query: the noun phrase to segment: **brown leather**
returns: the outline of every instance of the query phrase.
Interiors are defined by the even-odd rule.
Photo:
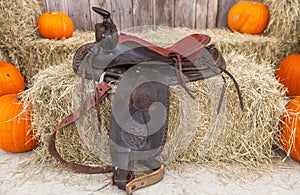
[[[104,98],[110,88],[105,82],[101,82],[97,87],[96,91],[97,95],[94,95],[88,98],[80,108],[71,114],[64,118],[61,122],[55,129],[52,133],[49,140],[48,151],[49,149],[50,154],[64,166],[76,172],[83,173],[92,174],[105,173],[113,171],[111,166],[98,167],[94,167],[86,165],[79,164],[74,162],[69,162],[63,159],[61,155],[59,153],[56,148],[55,139],[56,141],[56,133],[60,130],[69,125],[77,120],[84,114],[89,110],[95,106],[95,97],[98,97],[99,99],[100,100]]]

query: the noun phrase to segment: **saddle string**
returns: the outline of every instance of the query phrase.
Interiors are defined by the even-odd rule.
[[[80,97],[80,105],[83,105],[84,97],[85,78],[87,63],[87,58],[89,54],[89,53],[84,57],[84,61],[82,69],[81,82]],[[81,124],[83,119],[82,117],[84,113],[84,108],[82,107],[80,107],[80,116],[79,120]]]
[[[173,56],[173,60],[175,61],[175,67],[176,67],[178,71],[176,71],[177,76],[179,83],[184,89],[191,97],[191,98],[195,99],[195,96],[191,93],[195,91],[193,91],[187,87],[185,81],[184,83],[184,78],[183,74],[181,59],[178,53],[176,53],[174,58]]]
[[[178,70],[177,73],[177,78],[178,76],[179,83],[192,98],[195,99],[195,96],[190,92],[193,90],[188,89],[183,79],[182,66],[181,59],[179,55],[179,54],[176,53],[174,58],[172,59],[175,61],[175,65]],[[227,75],[229,76],[229,77],[233,82],[237,91],[240,105],[240,106],[243,111],[244,107],[243,100],[239,86],[236,80],[231,73],[230,73],[225,69],[221,67],[218,68]],[[223,81],[224,83],[222,87],[220,98],[217,109],[217,113],[219,113],[221,108],[222,103],[225,95],[226,85],[226,81],[224,77],[222,76]],[[216,72],[216,70],[212,68],[211,69]],[[208,61],[206,62],[209,64],[210,64]],[[209,68],[211,67],[209,66],[208,66]]]
[[[98,130],[100,134],[101,132],[101,116],[100,105],[99,98],[100,100],[99,94],[97,90],[97,88],[95,78],[95,72],[93,67],[92,66],[92,59],[95,54],[95,52],[89,51],[90,56],[88,62],[89,66],[91,70],[93,84],[95,92],[94,91],[95,97],[95,106],[97,115],[98,123]]]
[[[221,67],[217,67],[222,71],[220,72],[224,72],[233,82],[235,86],[236,90],[238,94],[239,101],[241,109],[242,110],[244,110],[244,107],[243,100],[239,86],[236,80],[232,74],[230,73],[224,68],[220,66]],[[222,88],[221,95],[218,107],[218,114],[221,108],[221,104],[225,95],[226,83],[226,81],[224,77],[222,76],[224,84]],[[224,61],[224,63],[225,63],[224,59],[221,56],[219,52],[217,52],[217,59],[220,60]],[[209,46],[206,47],[211,50],[212,49],[214,45],[211,45]],[[216,72],[216,70],[212,68],[210,69],[215,72]],[[208,60],[207,62],[209,64],[210,64]],[[209,68],[211,67],[209,66],[208,66]]]
[[[98,129],[101,134],[101,126],[100,128],[101,122],[100,108],[99,101],[99,93],[98,93],[96,84],[95,79],[95,74],[94,70],[92,66],[92,59],[95,54],[95,53],[90,50],[85,57],[84,60],[82,71],[81,82],[81,91],[80,89],[81,95],[81,102],[80,104],[81,106],[84,99],[85,85],[85,81],[86,69],[88,65],[91,71],[92,79],[94,88],[95,104],[97,114],[98,124]],[[83,108],[84,110],[83,106],[81,110],[82,110],[81,116],[84,114]],[[80,122],[82,122],[83,118],[81,117],[80,117]]]
[[[226,75],[230,77],[234,84],[237,91],[238,96],[241,109],[244,110],[244,105],[243,100],[239,86],[236,80],[231,73],[230,73],[226,70],[222,68],[221,69]]]
[[[217,109],[217,112],[219,115],[221,108],[225,95],[226,87],[226,81],[223,75],[220,77],[222,77],[223,83],[220,97]]]
[[[225,96],[226,88],[226,81],[223,75],[221,74],[220,74],[222,78],[223,82],[223,83],[220,96],[219,102],[217,108],[217,114],[219,114],[221,109],[222,104]],[[209,68],[214,72],[217,74],[219,74],[219,72],[213,68],[211,67],[213,66],[209,60],[205,60],[205,63],[209,65],[208,68]],[[222,57],[221,59],[218,55],[217,58],[218,59],[214,61],[222,60]],[[220,67],[218,67],[221,71],[222,73],[223,69]],[[207,47],[210,49],[210,46]]]

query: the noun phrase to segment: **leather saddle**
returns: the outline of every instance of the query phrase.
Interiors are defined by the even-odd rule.
[[[233,80],[239,96],[241,107],[243,108],[242,98],[237,83],[232,75],[226,71],[226,64],[220,52],[212,45],[208,45],[211,37],[201,34],[192,34],[180,40],[171,46],[166,48],[159,47],[137,37],[118,33],[117,29],[110,16],[109,12],[100,8],[93,7],[94,11],[103,17],[103,22],[95,24],[95,31],[96,41],[82,46],[77,51],[74,56],[73,63],[74,72],[82,78],[83,83],[85,79],[99,81],[94,94],[85,101],[81,107],[63,120],[52,133],[49,142],[49,148],[50,154],[67,167],[81,173],[98,173],[113,172],[112,183],[128,193],[140,188],[160,181],[164,176],[163,164],[160,160],[159,156],[166,142],[168,129],[169,97],[169,85],[181,85],[185,91],[193,97],[193,92],[186,86],[187,82],[195,81],[212,77],[225,73]],[[55,145],[56,132],[66,126],[77,120],[90,109],[95,107],[100,121],[100,110],[99,101],[110,92],[114,93],[109,134],[112,166],[100,167],[93,167],[65,161],[57,151]],[[148,168],[147,173],[139,177],[135,176],[135,164],[143,165]],[[224,95],[225,83],[220,98],[218,110],[219,109]],[[113,91],[107,83],[117,84],[117,89]]]

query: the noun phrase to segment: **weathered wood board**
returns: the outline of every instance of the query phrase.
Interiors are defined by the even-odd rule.
[[[119,30],[121,30],[136,26],[151,25],[162,25],[172,27],[206,28],[227,27],[227,18],[228,10],[236,3],[242,0],[38,0],[40,5],[44,12],[55,10],[62,11],[71,17],[73,21],[76,30],[81,30],[85,31],[94,29],[95,24],[102,21],[102,17],[92,11],[91,7],[95,6],[103,8],[111,12],[113,19]]]

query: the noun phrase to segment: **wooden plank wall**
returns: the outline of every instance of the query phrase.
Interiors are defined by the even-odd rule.
[[[95,6],[103,8],[112,13],[112,17],[119,30],[120,30],[135,26],[150,25],[163,25],[171,27],[207,28],[227,27],[227,13],[231,6],[242,0],[38,0],[43,12],[54,10],[62,11],[71,17],[73,21],[76,30],[82,30],[84,31],[93,30],[95,23],[102,21],[102,17],[91,10],[91,7]]]

